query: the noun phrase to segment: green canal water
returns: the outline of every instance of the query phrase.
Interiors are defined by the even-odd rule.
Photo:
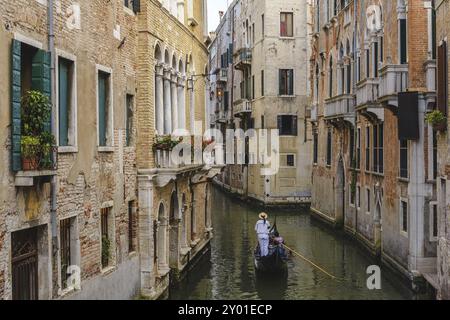
[[[353,299],[375,300],[384,299],[415,299],[413,293],[407,289],[404,283],[382,268],[382,290],[369,290],[366,284],[368,276],[366,271],[369,266],[380,264],[376,260],[366,254],[364,250],[352,241],[312,218],[308,212],[296,212],[268,210],[269,219],[272,223],[276,215],[278,228],[285,239],[287,244],[344,281],[333,280],[301,260],[294,257],[288,262],[288,279],[266,279],[256,278],[252,253],[256,245],[254,226],[258,217],[259,209],[234,200],[218,189],[213,189],[213,204],[212,215],[214,231],[214,238],[211,243],[211,251],[188,275],[181,285],[170,291],[170,299],[203,300],[219,299],[228,300],[235,299],[239,300],[256,299],[270,300]]]

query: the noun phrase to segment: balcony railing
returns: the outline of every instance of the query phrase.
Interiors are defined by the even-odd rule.
[[[325,107],[324,116],[327,118],[333,118],[346,117],[353,114],[355,110],[354,105],[354,100],[353,95],[347,94],[343,94],[345,95],[341,95],[325,100]]]
[[[381,69],[380,85],[379,90],[379,97],[382,98],[390,96],[395,95],[400,92],[405,92],[408,87],[408,65],[387,65]]]
[[[235,68],[238,69],[243,69],[247,67],[251,66],[252,58],[252,50],[249,48],[240,48],[235,54]]]
[[[186,166],[186,165],[182,160],[180,156],[180,163],[175,163],[172,158],[172,150],[155,150],[155,159],[156,167],[160,169],[176,169],[181,168]]]
[[[234,115],[236,116],[241,115],[247,113],[251,113],[252,111],[252,102],[246,99],[243,99],[238,101],[234,104]]]
[[[371,104],[375,104],[379,96],[379,80],[370,78],[362,81],[357,84],[356,97],[356,106],[359,107],[365,106]]]

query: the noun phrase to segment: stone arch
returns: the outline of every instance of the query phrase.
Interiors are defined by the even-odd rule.
[[[179,71],[178,69],[177,58],[175,53],[173,53],[172,57],[172,61],[171,66],[174,71]]]
[[[158,208],[158,215],[156,235],[156,241],[155,245],[156,249],[156,256],[159,270],[167,268],[167,229],[168,227],[167,222],[166,211],[166,207],[162,201]]]
[[[345,168],[343,156],[339,156],[339,159],[336,172],[336,176],[334,190],[335,188],[335,221],[337,226],[343,226],[345,213],[345,205],[346,201],[345,192]]]
[[[164,63],[168,65],[170,65],[170,57],[168,49],[166,47],[164,55]]]
[[[160,44],[158,43],[160,42],[156,42],[155,45],[154,56],[155,60],[159,63],[163,62],[163,57]]]
[[[184,74],[186,73],[183,60],[180,57],[178,64],[178,70],[182,75],[186,75]]]

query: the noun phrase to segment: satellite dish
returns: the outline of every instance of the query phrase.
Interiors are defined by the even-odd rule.
[[[378,5],[371,5],[367,8],[366,13],[367,28],[372,32],[377,32],[381,30],[382,29],[381,12],[381,7]]]

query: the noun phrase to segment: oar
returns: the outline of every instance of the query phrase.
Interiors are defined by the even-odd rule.
[[[307,258],[301,254],[290,248],[284,244],[282,244],[283,246],[284,247],[292,252],[297,256],[310,264],[331,278],[335,280],[342,281],[346,280],[345,279],[341,278],[339,278],[330,273]]]

